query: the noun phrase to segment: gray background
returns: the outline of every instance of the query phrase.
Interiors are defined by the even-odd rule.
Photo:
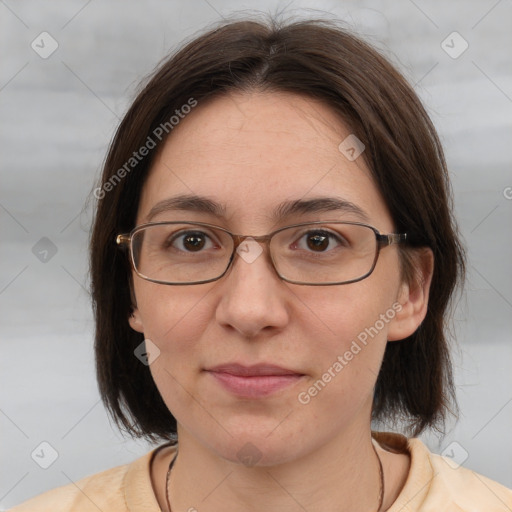
[[[427,106],[444,142],[453,183],[456,211],[469,253],[468,283],[455,314],[454,330],[457,340],[454,350],[461,415],[458,424],[451,423],[447,437],[422,436],[433,451],[448,453],[462,464],[512,488],[512,388],[511,384],[512,252],[512,174],[511,170],[512,118],[512,4],[510,0],[452,1],[257,1],[198,0],[188,1],[56,1],[52,2],[0,0],[0,136],[1,170],[0,207],[1,240],[0,253],[1,376],[0,395],[0,507],[5,509],[45,490],[72,482],[87,475],[130,461],[152,449],[148,444],[125,439],[111,426],[99,398],[94,377],[92,342],[92,317],[87,290],[87,242],[92,210],[85,200],[95,184],[110,138],[134,94],[136,83],[182,40],[194,36],[206,25],[237,10],[252,9],[274,12],[279,9],[297,16],[332,15],[348,21],[359,33],[384,50],[411,82]],[[59,458],[45,471],[30,456],[43,440],[49,442],[58,452]],[[60,46],[48,59],[42,59],[30,46],[42,31],[48,31]],[[456,59],[445,53],[441,42],[456,30],[470,46]],[[463,40],[447,39],[453,53],[462,50]],[[41,247],[50,250],[41,262]]]

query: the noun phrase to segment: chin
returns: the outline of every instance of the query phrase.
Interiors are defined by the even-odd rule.
[[[302,447],[301,443],[293,442],[278,438],[277,435],[272,441],[268,435],[268,430],[259,435],[243,433],[230,437],[219,443],[217,439],[214,447],[210,445],[212,449],[220,457],[230,462],[248,467],[265,467],[274,466],[287,463],[295,459],[301,455],[297,450],[297,445]]]

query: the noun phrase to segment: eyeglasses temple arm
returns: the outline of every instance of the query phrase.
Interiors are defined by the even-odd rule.
[[[392,233],[387,235],[379,234],[377,237],[380,244],[387,245],[398,244],[402,242],[405,242],[407,238],[407,234],[405,233],[400,234],[398,233]]]

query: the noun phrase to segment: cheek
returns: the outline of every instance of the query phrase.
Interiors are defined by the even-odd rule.
[[[176,396],[176,392],[180,385],[187,386],[194,377],[193,372],[204,364],[204,354],[201,348],[201,341],[204,337],[204,332],[211,321],[211,314],[206,305],[206,297],[207,293],[206,289],[186,290],[182,287],[163,286],[155,283],[144,282],[136,289],[138,309],[144,328],[144,337],[154,342],[160,351],[159,357],[150,365],[150,369],[157,386],[164,396]]]
[[[211,321],[211,309],[206,308],[205,290],[186,290],[182,287],[176,289],[151,283],[144,283],[137,291],[138,307],[144,326],[144,336],[156,344],[160,351],[159,355],[151,364],[149,368],[156,386],[168,408],[178,417],[187,419],[188,411],[194,405],[193,392],[196,380],[199,375],[199,369],[204,366],[204,351],[200,342],[205,336],[204,332]]]
[[[395,287],[382,283],[379,287],[370,279],[342,287],[313,292],[303,300],[307,306],[300,318],[298,329],[304,333],[304,338],[310,340],[309,361],[311,379],[307,381],[308,388],[304,390],[308,395],[304,400],[322,393],[324,397],[322,403],[327,404],[332,403],[356,406],[359,401],[364,401],[372,392],[380,367],[387,341],[387,334],[390,324],[397,311],[392,307]]]
[[[192,340],[203,327],[206,321],[205,314],[201,305],[208,292],[204,289],[185,290],[186,287],[162,285],[145,281],[135,286],[138,310],[144,326],[144,335],[158,344],[161,350],[170,348],[168,340],[181,340],[185,336]],[[180,345],[178,342],[172,345]]]
[[[376,337],[375,329],[385,338],[390,321],[394,316],[395,312],[393,306],[398,288],[391,279],[387,283],[378,283],[370,277],[366,280],[329,289],[313,290],[307,295],[303,295],[302,299],[304,306],[302,313],[296,316],[296,320],[304,330],[309,329],[317,334],[313,338],[317,347],[323,347],[328,350],[348,348],[347,344],[358,338],[364,342],[364,333],[370,330],[373,334],[372,339]]]

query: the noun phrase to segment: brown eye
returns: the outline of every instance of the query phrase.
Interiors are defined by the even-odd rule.
[[[307,244],[309,248],[316,250],[317,249],[325,249],[328,247],[329,243],[329,237],[324,234],[314,234],[316,235],[308,236],[307,240]]]
[[[208,235],[203,232],[199,231],[187,231],[174,236],[168,241],[167,246],[172,246],[177,249],[182,251],[189,252],[200,252],[205,246],[210,238]],[[176,247],[175,244],[176,240],[178,242]]]
[[[314,231],[309,231],[303,234],[295,246],[300,249],[306,249],[310,251],[319,253],[326,252],[338,246],[346,246],[342,238],[336,234],[332,232],[324,230],[316,230]],[[302,239],[306,241],[305,246],[301,243]]]

